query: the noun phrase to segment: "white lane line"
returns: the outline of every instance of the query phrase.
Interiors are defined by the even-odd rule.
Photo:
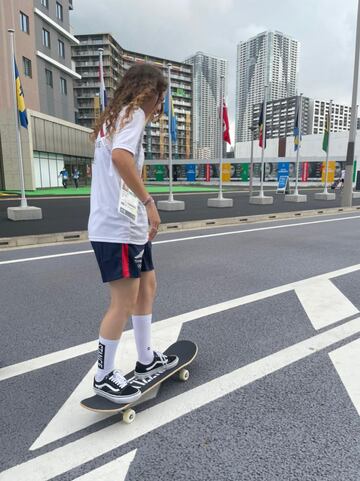
[[[83,355],[84,355],[97,350],[99,341],[95,340],[89,342],[58,351],[22,362],[5,367],[0,369],[0,381],[1,381],[20,375],[48,366]]]
[[[127,426],[121,425],[117,422],[108,427],[45,454],[39,456],[0,473],[0,481],[24,480],[29,481],[47,481],[130,442],[203,406],[277,371],[354,335],[360,333],[360,318],[353,320],[307,339],[254,362],[147,409],[137,414],[137,418],[135,422]]]
[[[16,264],[17,263],[28,262],[32,261],[49,259],[56,258],[71,256],[83,254],[87,254],[93,252],[93,250],[84,250],[82,251],[78,251],[65,253],[57,254],[42,256],[26,258],[9,260],[5,261],[0,261],[0,265]]]
[[[307,283],[296,288],[295,291],[314,328],[318,330],[357,314],[359,311],[339,289],[328,279],[321,279],[316,281]]]
[[[170,325],[175,325],[184,323],[215,314],[234,308],[294,290],[303,286],[303,285],[315,283],[321,280],[326,280],[360,271],[360,264],[356,264],[351,266],[315,276],[302,280],[272,288],[252,294],[191,311],[154,323],[153,329],[165,329]],[[93,341],[32,359],[19,363],[4,367],[0,369],[0,381],[16,376],[24,374],[43,367],[70,359],[97,350],[97,340]]]
[[[99,421],[99,418],[95,417],[92,412],[84,409],[79,409],[80,401],[92,395],[93,391],[92,387],[96,364],[95,363],[69,397],[50,421],[31,446],[29,450],[33,451],[69,435],[86,428]],[[117,353],[115,364],[125,373],[130,372],[134,367],[137,360],[137,354],[133,336],[133,331],[128,330],[123,335]],[[153,344],[158,350],[163,351],[178,339],[182,325],[179,321],[177,324],[171,323],[159,330],[156,322],[153,327],[152,338]],[[149,393],[153,398],[157,395],[157,391],[154,390]],[[110,415],[102,415],[101,419],[106,419]],[[146,401],[142,397],[139,403]]]
[[[74,481],[124,481],[126,477],[131,464],[135,457],[137,451],[136,449],[113,461],[73,480]]]
[[[360,342],[360,338],[354,341],[329,353],[330,358],[333,363],[336,370],[347,391],[349,396],[353,403],[355,408],[360,416]]]
[[[352,220],[356,219],[360,219],[360,216],[353,216],[349,217],[345,217],[336,219],[324,219],[317,221],[312,221],[290,224],[262,227],[250,229],[232,231],[186,237],[153,242],[153,245],[157,245],[194,240],[241,234],[264,231],[281,229],[299,227],[309,225]],[[81,251],[50,255],[3,261],[0,261],[0,265],[6,265],[32,261],[50,259],[54,258],[85,254],[92,253],[92,250]]]

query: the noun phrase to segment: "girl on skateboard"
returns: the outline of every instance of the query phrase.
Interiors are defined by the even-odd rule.
[[[148,64],[139,64],[132,67],[126,72],[115,92],[113,99],[98,119],[93,134],[95,149],[92,176],[90,211],[88,227],[89,237],[101,272],[102,280],[109,285],[111,301],[100,326],[98,354],[98,365],[93,384],[96,393],[117,403],[135,402],[142,394],[136,387],[128,383],[121,371],[115,368],[115,356],[123,329],[131,315],[138,357],[135,369],[136,376],[142,378],[173,367],[179,362],[177,356],[167,356],[153,350],[151,343],[152,308],[156,290],[156,280],[152,258],[151,242],[156,236],[161,221],[154,201],[147,191],[141,177],[144,160],[143,135],[146,123],[157,120],[162,112],[162,106],[167,83],[160,70]]]

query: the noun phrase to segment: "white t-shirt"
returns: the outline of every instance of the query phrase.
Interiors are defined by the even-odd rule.
[[[343,169],[341,171],[341,180],[344,180],[345,179],[346,171],[347,170]]]
[[[90,241],[96,241],[142,245],[148,241],[148,221],[146,209],[139,200],[136,222],[132,220],[119,212],[118,208],[121,188],[119,172],[112,161],[112,149],[123,149],[131,153],[134,157],[139,174],[141,175],[144,159],[144,153],[142,145],[145,123],[145,112],[139,108],[133,112],[133,118],[123,128],[119,128],[120,120],[124,114],[125,108],[120,113],[115,132],[111,137],[106,135],[105,126],[100,133],[95,144],[94,161],[92,165],[92,179],[90,205],[90,213],[88,225],[88,232]]]

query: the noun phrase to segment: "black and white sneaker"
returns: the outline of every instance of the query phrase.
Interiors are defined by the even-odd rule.
[[[146,365],[143,364],[138,361],[135,368],[134,373],[136,377],[141,378],[145,378],[152,375],[163,372],[170,369],[174,367],[178,364],[179,358],[175,355],[171,355],[167,356],[162,353],[154,351],[154,359],[150,364]]]
[[[104,397],[110,400],[115,403],[122,404],[133,402],[137,400],[141,397],[141,391],[135,387],[130,384],[119,370],[113,370],[107,375],[98,383],[94,377],[94,383],[93,385],[95,393],[100,396]]]

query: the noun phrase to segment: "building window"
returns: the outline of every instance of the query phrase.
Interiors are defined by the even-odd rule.
[[[65,58],[65,45],[63,41],[62,40],[58,40],[58,52],[60,57]]]
[[[32,78],[32,67],[31,60],[25,57],[23,57],[24,75],[27,77]]]
[[[61,77],[60,80],[60,86],[61,94],[66,95],[67,95],[67,83],[66,79],[65,79]]]
[[[30,33],[29,24],[29,18],[27,15],[20,11],[20,25],[21,31],[22,31],[29,34]]]
[[[51,70],[45,69],[46,83],[46,85],[52,88],[53,86],[53,74]]]
[[[49,0],[41,0],[41,5],[46,8],[48,9],[49,7]]]
[[[62,5],[58,2],[56,2],[56,16],[59,20],[63,21],[63,9]]]
[[[42,33],[42,38],[43,44],[45,47],[50,48],[50,32],[47,30],[43,28]]]

